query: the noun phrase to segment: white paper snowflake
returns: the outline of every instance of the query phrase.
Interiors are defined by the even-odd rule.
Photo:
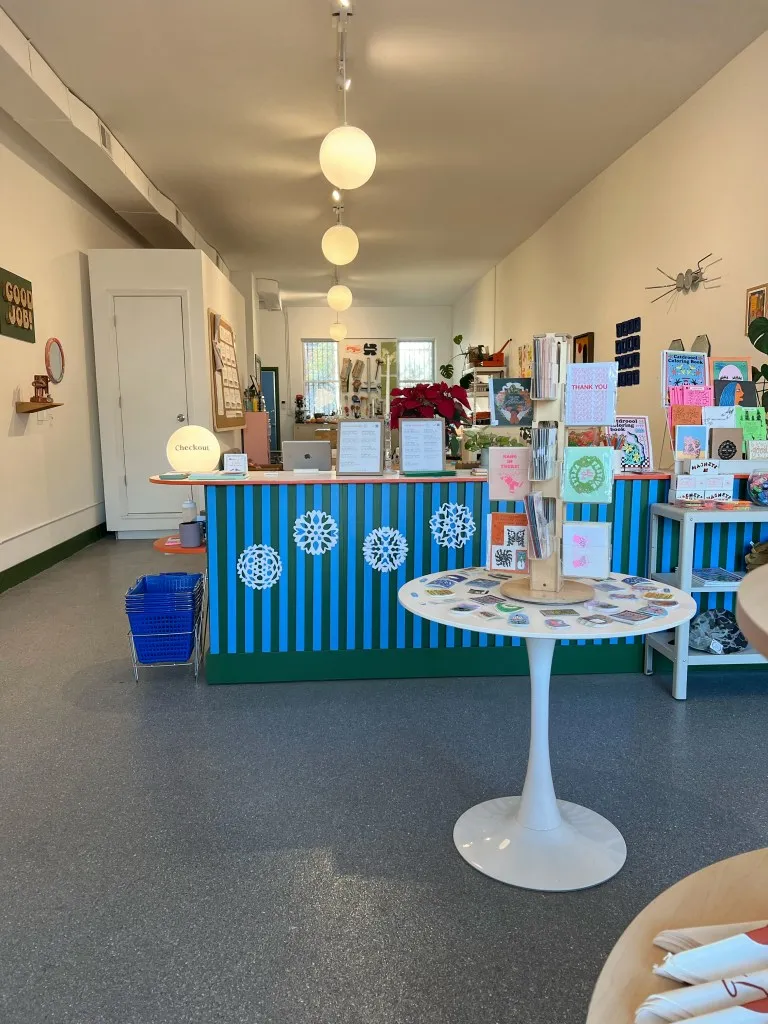
[[[381,527],[373,530],[366,536],[363,546],[363,552],[365,560],[372,568],[384,573],[397,569],[405,562],[408,550],[408,545],[405,537],[396,529],[389,527]]]
[[[321,555],[332,549],[337,544],[339,537],[339,530],[336,522],[331,515],[321,510],[311,510],[296,519],[294,525],[293,535],[297,546],[307,554],[316,555]]]
[[[244,550],[237,559],[237,574],[241,581],[248,587],[255,590],[265,590],[275,585],[282,573],[283,567],[281,559],[277,551],[268,545],[252,545]]]
[[[434,540],[438,546],[449,548],[462,548],[475,533],[476,527],[471,510],[465,505],[445,502],[430,518],[430,527]]]

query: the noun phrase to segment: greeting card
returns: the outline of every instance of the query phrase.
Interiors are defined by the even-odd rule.
[[[495,378],[491,377],[489,381],[490,409],[491,424],[506,426],[530,426],[532,422],[533,406],[531,396],[531,378]]]
[[[753,440],[747,443],[748,458],[751,460],[757,460],[768,459],[768,440],[765,441]]]
[[[766,440],[766,411],[761,407],[753,407],[737,406],[735,410],[736,426],[742,429],[744,441],[761,440]]]
[[[613,449],[597,447],[590,448],[566,448],[564,455],[562,486],[562,498],[568,502],[607,503],[612,502],[612,486],[613,480],[612,463]]]
[[[738,428],[715,428],[711,431],[710,448],[711,457],[724,461],[742,458],[743,448],[743,431]]]
[[[719,380],[714,382],[714,405],[719,406],[740,406],[757,407],[758,403],[755,383],[751,381],[737,381]]]
[[[528,520],[526,514],[503,513],[495,512],[489,514],[487,520],[487,550],[486,569],[506,573],[517,573],[524,574],[528,572]]]
[[[691,405],[687,405],[671,404],[669,414],[670,430],[672,434],[679,425],[700,425],[702,422],[703,411],[702,407]]]
[[[712,357],[711,362],[712,378],[713,382],[719,380],[730,380],[751,381],[751,361],[749,358],[729,359],[718,358]]]
[[[737,425],[736,420],[736,406],[712,406],[701,409],[702,419],[702,423],[712,428],[717,427],[733,427]]]
[[[701,425],[683,425],[675,427],[675,458],[680,459],[699,459],[708,455],[708,440],[709,428]]]
[[[616,417],[616,402],[618,382],[618,370],[616,363],[570,363],[567,368],[565,400],[565,425],[576,425],[580,426],[613,424]]]
[[[529,476],[531,453],[530,447],[518,448],[491,447],[489,451],[489,500],[508,501],[521,500],[530,491]]]
[[[611,542],[611,523],[571,523],[567,522],[563,524],[562,569],[563,576],[572,577],[604,578],[610,574]]]

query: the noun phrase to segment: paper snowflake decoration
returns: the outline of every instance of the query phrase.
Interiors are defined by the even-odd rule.
[[[389,572],[401,566],[405,561],[408,550],[408,545],[405,537],[396,529],[389,527],[381,527],[373,530],[366,536],[363,546],[363,552],[365,560],[371,567],[381,572]]]
[[[321,510],[312,510],[295,519],[293,534],[297,547],[309,555],[321,555],[329,551],[337,544],[339,537],[338,525],[331,515]]]
[[[430,518],[430,528],[436,544],[441,547],[452,548],[462,548],[476,532],[476,526],[471,511],[466,505],[445,502]]]
[[[281,559],[277,551],[268,545],[252,545],[244,550],[237,559],[237,572],[238,576],[245,586],[255,590],[265,590],[275,585],[282,574],[283,567]]]

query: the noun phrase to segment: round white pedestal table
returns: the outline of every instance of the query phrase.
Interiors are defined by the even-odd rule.
[[[634,588],[622,581],[636,578],[615,574],[605,581],[586,581],[596,586],[595,600],[614,608],[571,606],[571,615],[554,600],[549,607],[506,598],[498,590],[503,581],[481,568],[459,568],[424,576],[403,585],[398,594],[401,605],[416,615],[457,629],[524,638],[528,654],[531,686],[531,728],[528,766],[522,795],[497,798],[471,807],[456,822],[453,841],[462,857],[477,870],[504,883],[541,891],[568,891],[597,885],[618,873],[626,858],[626,845],[619,831],[601,815],[582,806],[556,799],[551,771],[549,744],[549,691],[553,654],[556,640],[591,640],[630,636],[672,629],[696,614],[694,599],[678,589],[666,588],[669,600],[677,603],[663,607],[663,614],[638,621],[624,621],[611,617],[626,611],[640,611],[649,604],[642,594],[663,589],[652,583]],[[597,614],[610,619],[605,625],[590,625],[578,619]],[[547,625],[544,619],[556,619],[568,625],[557,627]],[[514,616],[527,616],[528,623],[515,624]],[[599,589],[606,586],[621,587],[617,590]],[[502,671],[503,649],[499,650]]]
[[[736,616],[740,628],[746,638],[755,649],[768,658],[768,566],[764,566],[748,573],[738,588]]]

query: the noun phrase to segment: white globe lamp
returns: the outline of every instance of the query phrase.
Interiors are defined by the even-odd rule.
[[[347,310],[351,306],[353,298],[351,290],[345,285],[336,284],[330,288],[327,294],[328,305],[334,310],[340,312]]]
[[[187,425],[175,431],[168,440],[166,448],[167,459],[174,471],[182,473],[206,473],[218,469],[221,453],[219,441],[212,432],[201,426]]]
[[[334,341],[341,342],[347,337],[347,329],[346,325],[336,322],[337,323],[332,323],[329,329],[329,335]]]
[[[368,135],[360,129],[352,126],[344,125],[333,130],[325,137],[321,145],[319,155],[320,166],[325,177],[337,188],[343,190],[355,189],[366,183],[373,174],[376,163],[376,152],[374,144]]]
[[[321,244],[323,254],[328,261],[337,266],[341,266],[351,263],[357,255],[359,250],[359,241],[355,232],[345,225],[337,224],[330,228],[324,233]]]

